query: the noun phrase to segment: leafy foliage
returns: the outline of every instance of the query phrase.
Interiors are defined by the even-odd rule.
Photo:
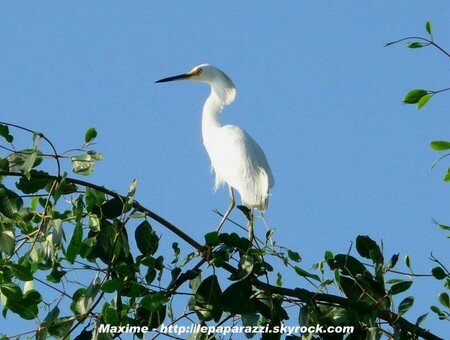
[[[406,41],[406,47],[413,49],[416,49],[425,47],[432,46],[436,48],[445,55],[450,58],[450,54],[446,51],[434,41],[432,30],[432,26],[431,21],[427,21],[425,25],[426,32],[428,33],[429,37],[425,38],[423,37],[409,37],[388,43],[384,46],[389,46],[395,44]],[[432,97],[437,94],[442,92],[449,91],[450,88],[447,88],[439,90],[435,90],[415,89],[410,91],[404,96],[403,103],[408,104],[416,104],[417,109],[420,109],[425,106]]]
[[[237,233],[207,232],[204,245],[197,243],[177,228],[134,200],[138,181],[131,182],[128,193],[123,196],[102,187],[68,176],[60,171],[53,175],[46,171],[48,161],[58,161],[58,172],[63,154],[40,151],[41,142],[46,140],[43,134],[33,133],[33,148],[10,153],[1,159],[0,210],[0,289],[4,318],[13,313],[25,320],[42,320],[34,332],[37,338],[53,337],[62,338],[79,330],[79,336],[96,336],[99,325],[105,323],[117,327],[129,325],[157,328],[164,322],[174,323],[194,313],[199,324],[234,322],[239,319],[247,326],[261,325],[270,329],[282,325],[293,315],[287,308],[290,304],[298,308],[300,325],[354,326],[354,333],[347,336],[378,336],[379,331],[390,332],[381,321],[395,322],[385,317],[385,313],[392,313],[404,323],[403,333],[411,335],[426,332],[400,317],[413,308],[413,296],[403,297],[396,309],[394,299],[410,289],[412,282],[399,276],[392,278],[399,255],[394,253],[387,262],[379,244],[365,234],[356,238],[356,254],[325,252],[324,260],[309,268],[302,264],[302,256],[296,251],[279,246],[273,239],[273,232],[268,232],[265,240],[256,239],[254,244]],[[83,156],[70,156],[73,172],[82,175],[91,175],[95,163],[103,158],[96,152],[88,149],[96,135],[95,129],[88,129],[82,147],[73,151]],[[160,247],[161,231],[156,230],[152,220],[156,220],[196,248],[184,257],[177,242],[172,243],[172,258]],[[188,283],[191,289],[184,314],[180,316],[173,315],[173,304],[180,299],[177,291]],[[283,274],[273,271],[277,263],[296,273],[299,281],[289,283],[294,289],[283,287]],[[440,307],[432,305],[431,310],[442,319],[447,319],[448,293],[439,295]],[[438,265],[431,273],[436,279],[449,281],[445,267]],[[55,300],[48,297],[48,288],[60,296]],[[35,283],[46,283],[46,290],[35,287]],[[188,267],[195,257],[200,261],[194,267]],[[275,285],[263,283],[273,277]],[[304,284],[313,287],[312,291],[304,290]],[[229,272],[227,280],[222,273]],[[75,273],[84,271],[82,277]],[[247,337],[256,336],[250,332]]]
[[[439,266],[432,267],[431,274],[434,278],[443,282],[443,286],[447,290],[438,294],[438,301],[444,309],[434,305],[429,309],[438,316],[442,320],[450,321],[450,299],[447,291],[450,290],[450,273],[443,263],[437,259],[431,254],[430,259]],[[434,40],[431,21],[427,21],[425,27],[430,38],[414,37],[409,37],[387,44],[386,46],[394,44],[403,41],[407,41],[407,47],[412,48],[419,48],[428,46],[432,46],[436,48],[447,57],[450,58],[450,53],[437,44]],[[422,108],[433,96],[439,93],[449,91],[450,87],[435,91],[431,90],[418,89],[412,90],[405,95],[403,102],[407,104],[417,104],[418,109]],[[430,141],[430,147],[434,150],[439,152],[450,150],[450,142],[440,140]],[[408,289],[412,285],[412,281],[399,282],[392,286],[390,291],[393,293],[402,292]],[[414,300],[412,296],[402,301],[399,306],[399,315],[404,314],[411,306]],[[439,223],[433,219],[433,222],[443,230],[449,231],[450,227]],[[450,167],[442,180],[446,182],[450,182]],[[427,314],[424,314],[417,320],[416,325],[420,324],[425,318]],[[444,158],[450,155],[446,154],[433,163],[432,168]],[[406,265],[410,268],[410,263],[409,256],[405,258]],[[421,42],[411,41],[411,40],[421,40]]]

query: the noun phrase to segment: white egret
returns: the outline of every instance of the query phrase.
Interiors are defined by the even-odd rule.
[[[250,210],[257,209],[263,212],[268,208],[269,190],[274,184],[274,179],[264,152],[251,136],[239,127],[231,125],[221,126],[220,115],[224,105],[228,105],[234,101],[236,94],[235,86],[229,77],[219,69],[209,64],[203,64],[195,67],[190,71],[184,74],[166,78],[156,81],[158,83],[180,80],[185,80],[205,83],[211,85],[211,93],[203,106],[202,123],[202,132],[203,142],[209,156],[216,176],[214,190],[226,183],[229,189],[230,197],[230,203],[217,229],[219,230],[231,212],[235,205],[233,189],[237,190],[241,196],[242,204]],[[250,230],[251,239],[254,231]]]

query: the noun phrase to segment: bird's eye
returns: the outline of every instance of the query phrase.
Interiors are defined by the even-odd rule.
[[[202,69],[200,68],[198,68],[195,72],[196,75],[198,75],[202,73]]]

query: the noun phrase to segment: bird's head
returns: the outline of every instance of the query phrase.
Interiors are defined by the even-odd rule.
[[[186,73],[158,80],[156,83],[168,82],[178,80],[185,80],[206,83],[210,85],[212,89],[223,103],[226,105],[230,104],[235,99],[236,95],[236,90],[234,85],[230,78],[222,71],[215,67],[211,65],[207,64],[202,64],[195,67],[190,71]]]

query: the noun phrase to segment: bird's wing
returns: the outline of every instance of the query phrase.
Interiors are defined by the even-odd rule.
[[[270,167],[264,152],[257,142],[248,134],[242,129],[238,128],[242,131],[245,141],[247,155],[248,155],[250,159],[255,160],[254,165],[264,170],[268,178],[268,189],[272,188],[274,184],[274,178]]]
[[[267,178],[267,190],[274,185],[274,179],[266,157],[262,149],[251,136],[242,129],[236,126],[231,125],[227,125],[220,128],[218,136],[216,136],[216,141],[217,153],[220,157],[211,158],[215,172],[233,187],[238,188],[243,185],[242,181],[248,180],[252,177],[258,177],[262,172]]]

